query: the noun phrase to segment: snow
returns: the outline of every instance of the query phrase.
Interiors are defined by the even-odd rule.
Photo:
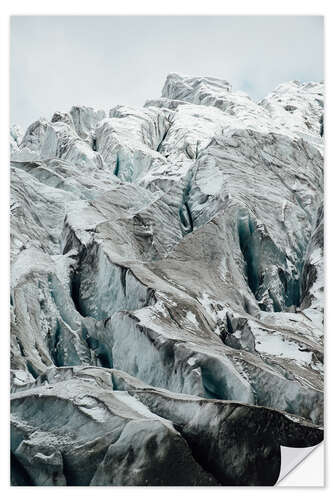
[[[312,358],[312,353],[310,352],[301,351],[296,343],[287,340],[277,332],[272,331],[266,332],[263,330],[259,329],[255,331],[256,347],[257,351],[272,355],[289,359],[293,359],[304,365],[308,365],[311,364]]]
[[[186,319],[192,323],[197,326],[199,326],[198,322],[195,315],[192,311],[187,311],[186,315]]]

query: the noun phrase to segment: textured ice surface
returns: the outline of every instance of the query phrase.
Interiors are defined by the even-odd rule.
[[[150,100],[141,108],[118,106],[107,112],[76,105],[68,112],[55,112],[50,122],[43,119],[30,125],[24,134],[18,127],[11,128],[11,292],[12,484],[37,485],[267,485],[276,483],[280,470],[280,446],[309,447],[321,441],[323,418],[323,134],[323,83],[289,82],[281,85],[258,104],[242,93],[233,91],[228,82],[214,78],[185,77],[169,74],[160,99]]]

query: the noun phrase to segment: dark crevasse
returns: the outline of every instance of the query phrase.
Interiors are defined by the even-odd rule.
[[[241,217],[238,222],[238,226],[239,242],[246,266],[246,274],[248,279],[248,283],[250,288],[255,296],[259,286],[258,264],[258,252],[254,242],[253,234],[255,230],[253,222],[249,218]]]
[[[190,234],[193,230],[193,221],[191,211],[189,204],[189,200],[191,189],[193,174],[193,168],[188,173],[185,179],[185,186],[183,192],[181,203],[178,210],[180,220],[181,228],[183,235]]]
[[[120,164],[119,155],[117,155],[116,162],[116,163],[113,174],[118,177],[120,169]]]
[[[294,264],[292,272],[288,268],[288,257],[281,252],[276,246],[263,227],[259,227],[256,221],[247,213],[241,212],[237,222],[237,225],[240,249],[244,259],[245,269],[245,273],[249,287],[256,299],[261,310],[272,310],[275,312],[280,312],[290,307],[294,308],[300,306],[301,284],[300,278],[303,265],[303,256]]]
[[[317,214],[317,216],[313,231],[307,248],[301,277],[301,295],[300,300],[302,309],[310,307],[312,299],[312,295],[311,290],[318,276],[318,264],[311,258],[314,252],[318,252],[322,256],[324,249],[324,209],[323,205],[320,205]]]

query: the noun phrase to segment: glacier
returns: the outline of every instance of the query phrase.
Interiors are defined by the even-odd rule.
[[[11,172],[11,485],[46,485],[225,486],[274,485],[280,475],[281,447],[312,447],[323,440],[324,313],[323,198],[324,168],[324,86],[322,82],[284,82],[258,103],[223,79],[205,77],[188,77],[173,73],[167,76],[160,98],[148,100],[143,107],[119,105],[107,112],[84,106],[73,106],[69,112],[56,111],[50,120],[41,119],[31,124],[24,133],[18,125],[10,130]]]

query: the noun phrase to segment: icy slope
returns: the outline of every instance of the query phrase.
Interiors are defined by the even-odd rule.
[[[12,482],[16,484],[119,484],[206,484],[275,484],[280,471],[280,446],[312,446],[322,439],[323,397],[323,84],[291,82],[281,85],[258,104],[243,93],[232,91],[230,83],[213,78],[191,78],[170,74],[159,99],[148,101],[143,108],[116,106],[109,113],[79,106],[32,124],[23,135],[17,127],[11,131],[11,263],[11,335],[13,446]]]

